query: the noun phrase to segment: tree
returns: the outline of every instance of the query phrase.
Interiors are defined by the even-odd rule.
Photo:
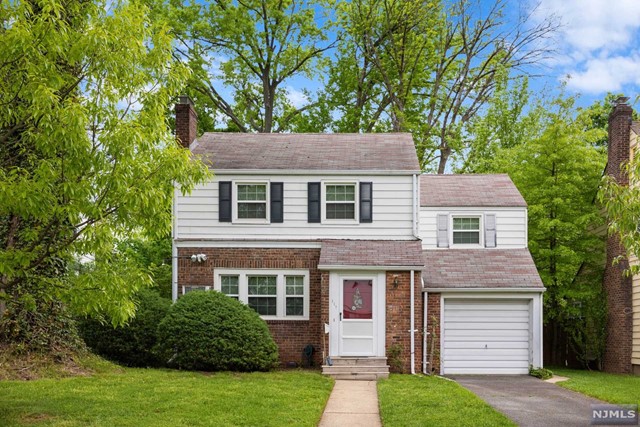
[[[222,0],[213,2],[184,4],[180,1],[156,3],[156,12],[169,16],[174,25],[177,36],[175,55],[188,62],[194,71],[189,85],[198,109],[214,114],[214,118],[226,121],[228,130],[244,132],[282,132],[290,129],[296,119],[314,105],[311,91],[305,89],[301,91],[308,101],[299,106],[291,102],[286,84],[297,77],[320,78],[324,60],[323,54],[334,45],[327,38],[329,23],[319,26],[316,12],[324,3],[304,0]],[[215,126],[214,121],[209,121],[209,126]]]
[[[463,139],[467,123],[483,109],[499,84],[515,76],[529,75],[532,66],[544,59],[549,52],[547,41],[557,27],[555,20],[549,19],[532,26],[527,22],[530,15],[522,15],[515,26],[507,26],[503,19],[506,3],[501,0],[494,1],[488,9],[473,0],[460,0],[447,4],[441,1],[356,0],[342,4],[338,12],[343,30],[338,47],[338,57],[331,71],[329,90],[335,100],[335,108],[344,115],[337,127],[339,131],[363,132],[392,130],[413,132],[421,166],[425,170],[432,167],[443,174],[452,155],[465,149]]]
[[[574,117],[573,98],[563,99],[561,95],[546,113],[546,126],[540,136],[519,143],[512,147],[498,149],[492,163],[494,172],[505,172],[509,174],[527,202],[529,215],[529,247],[545,287],[545,323],[557,326],[570,336],[579,356],[585,360],[598,357],[603,340],[604,302],[602,295],[601,280],[604,263],[604,239],[595,230],[605,222],[594,200],[606,158],[604,150],[595,144],[605,132],[601,129],[592,127],[588,110]],[[551,341],[550,346],[556,348],[556,343]]]
[[[122,323],[134,312],[133,293],[150,283],[148,274],[132,263],[113,263],[117,240],[134,230],[141,230],[152,235],[166,233],[170,225],[170,205],[175,186],[182,191],[188,191],[208,176],[208,170],[177,145],[167,126],[165,114],[173,95],[179,92],[188,74],[185,66],[172,60],[172,43],[166,24],[148,20],[148,10],[136,0],[115,2],[72,0],[63,2],[54,0],[49,2],[28,1],[6,2],[2,4],[0,39],[0,190],[0,335],[29,347],[46,348],[54,344],[64,346],[66,342],[51,343],[52,336],[57,336],[65,305],[82,314],[106,313],[115,324]],[[69,272],[68,262],[91,255],[95,260],[88,273]]]

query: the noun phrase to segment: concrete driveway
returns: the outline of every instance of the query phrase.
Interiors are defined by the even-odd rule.
[[[591,419],[591,404],[598,404],[603,402],[563,388],[530,376],[495,376],[473,375],[462,375],[449,377],[477,395],[493,407],[507,416],[520,426],[535,426],[548,427],[589,426]]]

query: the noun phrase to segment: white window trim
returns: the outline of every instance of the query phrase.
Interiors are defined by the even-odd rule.
[[[464,212],[466,213],[454,213],[450,214],[449,221],[449,235],[450,247],[461,248],[479,248],[484,247],[484,224],[483,215],[480,213]],[[453,225],[454,221],[454,218],[479,218],[479,244],[456,244],[453,239],[454,233],[454,229]],[[462,229],[457,231],[463,231]]]
[[[277,301],[276,312],[276,316],[260,316],[266,320],[309,320],[309,314],[310,297],[309,286],[309,270],[292,270],[270,269],[228,269],[216,268],[214,276],[214,290],[221,291],[221,280],[220,276],[235,275],[239,276],[239,301],[248,304],[248,276],[277,276],[276,281],[277,291],[276,295]],[[303,298],[303,316],[286,316],[286,283],[285,276],[303,276],[304,291],[302,296]]]
[[[233,181],[232,190],[232,223],[253,224],[266,224],[270,223],[270,180],[237,180]],[[248,218],[238,218],[238,203],[243,202],[238,200],[238,185],[266,185],[266,218],[263,219],[259,218],[254,219]]]
[[[349,224],[347,225],[359,224],[359,207],[360,203],[359,186],[359,181],[331,180],[323,180],[321,187],[321,198],[322,214],[321,223],[330,224]],[[327,219],[327,210],[326,189],[327,185],[354,185],[354,219]]]
[[[204,291],[210,291],[212,287],[208,286],[189,285],[182,285],[181,288],[182,295],[184,295],[187,293],[186,288],[203,288]]]

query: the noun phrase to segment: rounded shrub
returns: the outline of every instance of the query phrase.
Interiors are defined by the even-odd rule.
[[[219,371],[264,371],[276,367],[278,360],[278,351],[266,324],[255,311],[242,303],[221,293],[213,292],[191,292],[180,298],[170,309],[167,315],[158,326],[158,352],[162,355],[169,366],[189,370]]]
[[[138,307],[134,318],[131,319],[127,325],[115,328],[109,324],[105,324],[93,319],[87,319],[79,322],[80,333],[86,344],[93,352],[118,363],[128,366],[144,367],[149,366],[161,366],[162,362],[155,352],[158,325],[166,315],[171,305],[171,300],[160,296],[157,292],[150,290],[143,290],[136,295]]]

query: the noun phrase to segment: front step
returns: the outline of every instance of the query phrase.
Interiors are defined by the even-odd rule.
[[[389,374],[389,368],[386,357],[336,357],[332,359],[332,365],[323,365],[322,373],[335,379],[346,380],[376,380],[382,378],[388,378]]]

